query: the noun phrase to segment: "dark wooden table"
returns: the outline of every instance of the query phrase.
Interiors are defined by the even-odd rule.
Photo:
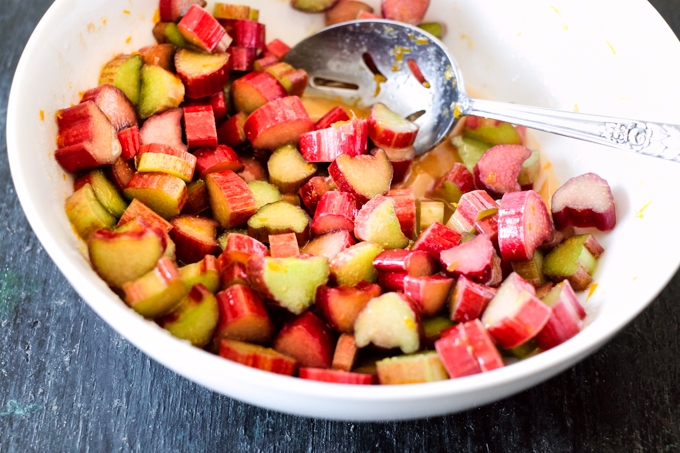
[[[14,70],[27,39],[52,0],[3,0],[0,15],[3,42],[0,51],[0,262],[0,452],[209,452],[213,451],[276,452],[348,452],[352,451],[397,452],[483,451],[488,452],[551,452],[574,451],[613,452],[680,452],[680,357],[680,300],[680,273],[676,276],[649,308],[596,354],[544,384],[494,404],[449,416],[399,423],[342,423],[296,417],[261,409],[218,395],[178,376],[149,359],[100,320],[67,283],[36,239],[24,216],[13,187],[6,157],[5,130],[7,100]],[[655,0],[651,2],[680,35],[680,0]]]

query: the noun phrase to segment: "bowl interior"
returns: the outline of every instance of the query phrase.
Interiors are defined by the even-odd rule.
[[[72,191],[71,178],[54,162],[55,112],[79,100],[79,93],[96,85],[99,68],[116,53],[131,52],[152,42],[151,27],[157,4],[156,0],[56,0],[28,43],[16,73],[9,101],[7,135],[10,164],[17,193],[28,218],[41,243],[77,291],[103,319],[147,354],[180,374],[214,390],[254,404],[291,413],[329,418],[379,420],[419,417],[466,409],[513,393],[553,375],[593,351],[643,309],[667,283],[680,265],[680,236],[676,235],[673,209],[680,204],[680,194],[665,187],[679,173],[677,164],[541,133],[532,134],[559,182],[592,171],[608,180],[616,197],[618,224],[612,233],[595,235],[605,248],[591,292],[580,295],[588,313],[587,327],[572,340],[544,354],[491,373],[438,383],[400,387],[346,388],[283,377],[240,366],[182,343],[128,309],[90,269],[84,244],[76,238],[63,211],[64,200]],[[433,0],[426,21],[445,21],[449,31],[444,43],[459,62],[468,91],[484,98],[559,109],[680,124],[680,91],[673,89],[680,69],[680,43],[654,9],[644,0],[620,4],[614,0],[591,2],[491,1]],[[267,41],[277,37],[291,45],[323,27],[323,15],[306,15],[291,9],[287,1],[245,0],[247,4],[260,9],[260,20],[267,25]],[[378,9],[379,1],[368,2]]]

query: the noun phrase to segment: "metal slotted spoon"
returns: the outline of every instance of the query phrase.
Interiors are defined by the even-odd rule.
[[[680,161],[680,125],[647,122],[638,120],[591,115],[475,99],[466,94],[459,67],[440,41],[417,27],[389,20],[359,20],[331,26],[304,40],[289,51],[283,61],[308,72],[311,80],[305,94],[328,98],[337,98],[350,105],[367,108],[380,101],[400,115],[410,118],[421,127],[414,145],[418,154],[426,152],[444,139],[462,116],[473,115],[500,120],[548,132],[674,161]]]

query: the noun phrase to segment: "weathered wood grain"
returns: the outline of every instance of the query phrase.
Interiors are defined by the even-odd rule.
[[[6,157],[5,132],[6,108],[11,79],[24,44],[51,0],[3,0],[0,15],[3,44],[0,48],[0,268],[0,452],[338,452],[434,452],[455,451],[486,452],[663,452],[680,451],[680,360],[677,355],[680,350],[680,274],[676,276],[656,301],[635,321],[596,354],[552,380],[501,402],[459,414],[418,421],[380,424],[341,423],[295,417],[264,410],[220,396],[175,375],[142,354],[103,323],[74,292],[40,246],[27,223],[13,189]],[[677,0],[653,0],[654,4],[680,34],[680,11]]]

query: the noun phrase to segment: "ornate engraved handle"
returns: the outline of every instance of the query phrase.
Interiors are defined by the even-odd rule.
[[[458,103],[459,110],[464,115],[473,115],[495,119],[569,137],[576,138],[621,149],[630,150],[647,155],[673,161],[680,162],[680,125],[655,123],[629,119],[615,118],[561,111],[462,97]]]

